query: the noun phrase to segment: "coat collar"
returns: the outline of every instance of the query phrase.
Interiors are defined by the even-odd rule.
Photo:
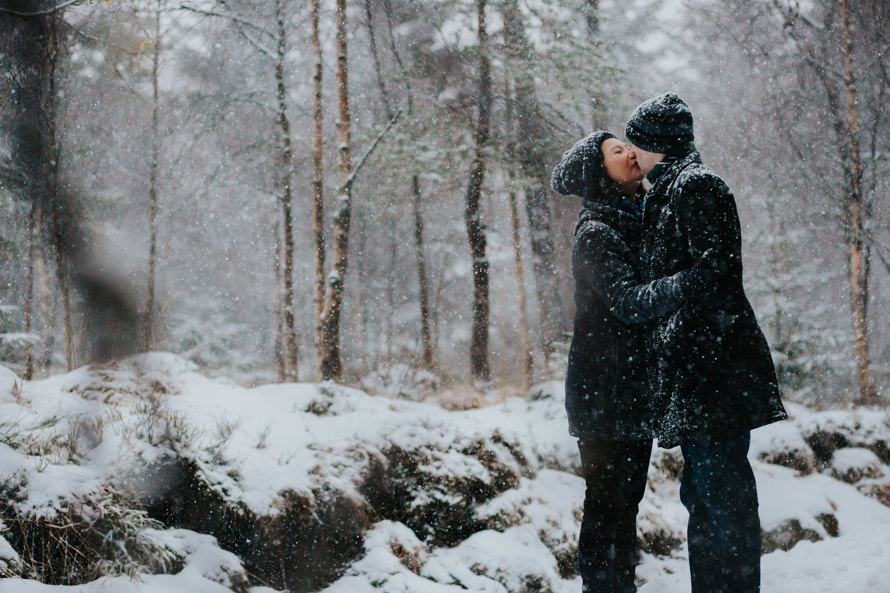
[[[687,155],[673,162],[659,177],[646,195],[648,200],[649,197],[665,192],[679,175],[682,170],[694,163],[702,163],[701,157],[699,151],[693,151]]]
[[[610,203],[586,200],[582,202],[582,209],[579,214],[579,219],[575,231],[576,235],[583,224],[589,221],[596,221],[604,223],[613,228],[633,228],[641,226],[641,217]]]

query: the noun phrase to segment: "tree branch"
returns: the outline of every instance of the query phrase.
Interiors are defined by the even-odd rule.
[[[237,15],[206,10],[187,5],[188,4],[181,4],[179,9],[207,16],[222,18],[229,20],[239,25],[248,27],[264,35],[274,42],[276,37],[266,29],[260,25]]]
[[[880,248],[876,243],[872,242],[872,246],[875,252],[878,256],[881,261],[889,274],[890,274],[890,263],[884,256]]]
[[[343,185],[339,189],[340,194],[350,191],[361,169],[369,157],[376,148],[388,131],[396,124],[403,114],[403,110],[399,110],[393,118],[388,124],[385,129],[380,132],[375,140],[363,155],[352,171]]]
[[[24,17],[45,16],[53,14],[62,10],[67,7],[82,1],[84,0],[66,0],[66,1],[47,10],[30,12],[24,11],[19,11],[3,7],[0,7],[0,13],[9,14],[16,16]]]
[[[277,59],[276,53],[265,46],[259,41],[255,39],[245,31],[245,27],[249,27],[260,32],[272,40],[276,40],[275,36],[260,26],[236,15],[203,10],[183,4],[180,9],[204,15],[228,20],[234,24],[243,38],[252,46],[263,55],[268,58],[273,60]],[[224,6],[225,2],[219,2]]]

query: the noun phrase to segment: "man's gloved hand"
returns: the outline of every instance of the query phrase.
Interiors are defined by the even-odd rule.
[[[704,252],[691,268],[680,273],[679,284],[684,297],[687,301],[700,303],[710,300],[715,294],[718,280],[721,274],[721,263],[717,257],[717,251],[713,247]]]

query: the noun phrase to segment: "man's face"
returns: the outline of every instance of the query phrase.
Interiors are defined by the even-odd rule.
[[[632,149],[636,152],[637,161],[642,171],[642,175],[647,175],[654,167],[658,163],[667,155],[664,153],[655,153],[644,150],[634,145]]]

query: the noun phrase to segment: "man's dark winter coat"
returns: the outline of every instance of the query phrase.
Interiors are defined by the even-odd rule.
[[[645,359],[647,330],[641,323],[676,310],[684,301],[683,291],[690,274],[688,270],[648,285],[640,285],[640,273],[636,254],[641,240],[641,221],[638,215],[604,202],[585,201],[576,227],[573,254],[573,270],[576,287],[576,311],[566,379],[566,406],[571,435],[584,439],[636,440],[652,438],[650,397],[646,382]]]
[[[683,439],[739,432],[787,418],[780,400],[776,376],[768,345],[742,287],[741,234],[734,198],[727,186],[715,173],[703,165],[697,151],[675,162],[657,181],[646,196],[640,257],[644,279],[657,279],[690,267],[707,251],[714,272],[712,286],[704,288],[675,313],[657,322],[650,338],[654,360],[649,363],[650,383],[657,411],[655,431],[661,447],[673,447]]]

